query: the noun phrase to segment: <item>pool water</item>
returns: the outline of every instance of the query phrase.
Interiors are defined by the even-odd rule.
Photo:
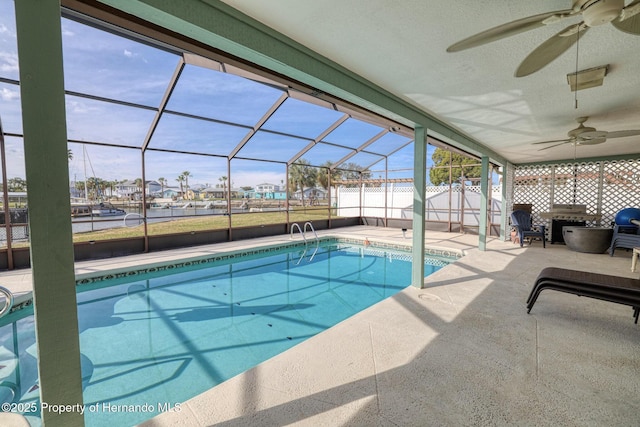
[[[411,263],[409,254],[334,243],[240,257],[124,278],[102,281],[91,289],[78,291],[78,310],[86,426],[119,426],[139,423],[163,411],[180,409],[180,403],[278,354],[407,287],[411,281]],[[37,377],[33,316],[29,315],[0,328],[0,401],[30,403],[38,400]],[[425,275],[431,274],[447,262],[425,263]],[[25,412],[33,426],[39,424],[38,412]],[[20,354],[18,365],[15,354]]]

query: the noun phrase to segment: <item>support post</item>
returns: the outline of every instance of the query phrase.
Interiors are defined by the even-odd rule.
[[[413,225],[412,276],[412,285],[421,289],[424,285],[425,229],[425,209],[426,187],[426,169],[427,135],[426,129],[421,127],[416,127],[414,133],[414,161],[413,216],[412,227]]]
[[[505,163],[502,167],[502,171],[501,182],[502,182],[501,189],[502,203],[501,208],[500,231],[500,240],[503,241],[510,239],[510,230],[507,219],[508,217],[507,213],[510,208],[511,204],[508,204],[507,201],[513,201],[513,194],[508,194],[507,190],[508,174],[511,173],[511,167],[509,163]]]
[[[489,158],[486,156],[482,156],[481,163],[480,200],[479,234],[479,249],[482,251],[486,251],[486,246],[488,227],[488,203],[489,199],[488,195],[489,179]]]
[[[2,171],[2,195],[4,215],[5,232],[7,249],[7,267],[10,271],[14,269],[13,254],[12,244],[13,236],[8,193],[7,175],[6,168],[6,149],[3,130],[1,120],[0,121],[0,159]]]
[[[29,220],[31,244],[30,248],[33,283],[34,309],[38,356],[38,368],[41,403],[49,405],[78,405],[73,408],[80,408],[83,402],[80,362],[79,336],[76,297],[69,184],[60,5],[58,0],[21,0],[15,2],[19,62],[25,161],[28,187]],[[61,413],[51,412],[42,407],[41,417],[44,426],[84,426],[83,414],[78,410]]]

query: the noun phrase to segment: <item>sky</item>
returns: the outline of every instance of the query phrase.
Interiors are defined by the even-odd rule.
[[[282,95],[282,90],[237,76],[194,65],[186,65],[170,98],[145,154],[146,180],[155,180],[163,176],[170,185],[178,186],[177,177],[185,171],[190,173],[189,184],[215,185],[221,183],[221,177],[229,175],[226,158]],[[158,107],[180,59],[178,55],[62,18],[65,90],[154,108]],[[84,141],[88,144],[68,143],[73,156],[69,163],[70,180],[82,181],[87,176],[111,181],[141,178],[142,147],[156,113],[152,110],[115,104],[68,94],[66,98],[67,132],[69,141]],[[231,163],[230,181],[233,187],[252,186],[263,183],[279,183],[286,181],[284,164],[245,159],[261,159],[285,162],[298,154],[326,129],[343,116],[341,112],[289,97],[239,151]],[[348,119],[302,157],[314,165],[339,161],[384,129],[353,118]],[[13,0],[0,0],[0,78],[19,81],[15,23],[13,15]],[[387,161],[390,177],[412,177],[413,145],[408,138],[389,133],[365,149],[384,155],[394,151]],[[5,133],[22,134],[19,86],[0,81],[0,115]],[[24,158],[21,138],[7,137],[7,177],[24,177]],[[347,161],[362,166],[371,166],[374,177],[384,177],[385,161],[383,156],[359,152]],[[154,150],[176,150],[199,154],[180,154],[163,152]],[[114,144],[120,147],[107,147],[91,143]],[[292,137],[267,131],[296,135]]]

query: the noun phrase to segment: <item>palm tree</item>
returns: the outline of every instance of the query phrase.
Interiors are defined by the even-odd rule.
[[[112,197],[114,196],[116,186],[117,186],[119,182],[117,180],[113,180],[111,181],[107,181],[107,183],[109,190],[109,196]]]
[[[317,181],[317,170],[311,166],[307,160],[300,159],[297,163],[290,166],[289,171],[289,181],[294,192],[299,188],[301,192],[302,205],[304,206],[304,188],[307,187],[314,186]]]
[[[189,188],[188,180],[191,175],[189,171],[184,171],[182,174],[183,177],[185,182],[185,191],[188,192]]]
[[[317,180],[320,185],[327,191],[330,184],[330,180],[332,182],[339,180],[341,176],[341,172],[335,169],[331,171],[331,167],[334,162],[328,161],[321,165],[321,167],[327,168],[327,171],[321,171],[317,176]],[[329,180],[329,174],[332,175]]]
[[[167,183],[167,181],[164,177],[160,177],[159,179],[158,177],[158,182],[160,183],[161,187],[161,192],[163,198],[164,196],[164,190]]]
[[[188,180],[191,175],[189,171],[184,171],[182,174],[185,180],[185,189],[188,190],[189,188]]]
[[[136,193],[138,193],[142,194],[143,188],[144,186],[143,182],[141,178],[136,178],[135,181],[134,180],[137,189]]]
[[[181,197],[185,198],[184,197],[184,190],[183,183],[185,180],[185,178],[183,174],[182,174],[178,176],[179,177],[175,180],[179,183],[180,187],[180,191]]]

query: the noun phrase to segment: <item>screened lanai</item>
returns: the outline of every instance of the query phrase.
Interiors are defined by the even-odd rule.
[[[90,259],[267,235],[290,233],[292,224],[311,222],[316,230],[365,223],[411,229],[413,216],[414,134],[410,127],[339,99],[334,100],[278,76],[216,52],[200,52],[191,44],[192,51],[68,9],[61,14],[70,197],[76,259]],[[18,56],[17,37],[1,39],[6,65],[0,70],[0,84],[4,101],[0,107],[3,135],[3,190],[9,207],[3,223],[11,226],[1,241],[7,250],[3,263],[8,269],[29,266],[28,203],[8,201],[10,194],[30,188],[25,173],[19,69],[14,61]],[[441,168],[446,178],[429,187],[433,197],[426,207],[426,221],[439,230],[479,232],[480,159],[432,137],[427,137],[426,174]],[[500,234],[501,194],[496,168],[488,178],[495,186],[488,230]],[[2,27],[15,34],[13,1],[2,0]],[[436,149],[446,153],[444,162],[434,163]],[[451,156],[466,159],[464,168],[456,165]]]
[[[523,328],[522,340],[539,343],[537,320],[519,311],[511,275],[522,277],[520,247],[500,241],[496,251],[484,257],[489,232],[506,238],[508,213],[514,204],[531,203],[536,220],[555,203],[583,203],[606,219],[628,200],[616,185],[627,170],[637,173],[636,158],[584,159],[568,155],[557,161],[511,165],[506,157],[525,162],[515,140],[499,133],[513,124],[520,138],[536,135],[514,88],[495,92],[499,101],[489,106],[492,127],[477,126],[475,106],[493,98],[479,89],[501,79],[464,80],[468,93],[456,93],[445,75],[434,80],[429,92],[389,91],[348,69],[216,1],[63,1],[63,10],[57,1],[1,0],[0,77],[2,136],[3,205],[15,210],[4,209],[6,268],[30,265],[35,303],[40,397],[43,402],[83,402],[74,265],[78,259],[111,258],[132,254],[157,254],[163,249],[278,235],[288,237],[294,223],[312,223],[317,230],[364,224],[395,233],[390,240],[412,243],[412,284],[417,288],[424,286],[425,229],[436,225],[454,235],[472,231],[473,264],[460,263],[443,285],[453,281],[470,301],[492,311],[466,311],[434,315],[418,303],[438,300],[428,293],[403,302],[369,325],[384,324],[401,312],[411,319],[404,331],[421,333],[433,326],[435,344],[441,332],[466,331],[481,344],[493,346],[496,335],[512,336],[514,322]],[[447,102],[437,105],[450,122],[433,118],[419,102],[438,92],[437,86],[447,93]],[[416,65],[394,70],[389,76],[412,87],[406,75],[427,75],[438,68],[432,60],[429,69]],[[47,425],[83,425],[81,413],[45,414]],[[523,359],[528,378],[539,378],[538,362],[527,355]],[[539,260],[559,264],[566,259],[556,251],[536,252]],[[479,333],[473,328],[488,319],[509,322]],[[499,134],[501,153],[477,141]],[[465,347],[454,347],[458,354],[442,352],[443,368],[456,356],[469,354]],[[509,369],[491,376],[489,383],[513,373],[501,355],[495,364]],[[446,185],[433,185],[432,171],[444,170]],[[390,64],[369,45],[366,52],[385,68]],[[444,148],[450,163],[434,164],[435,152]],[[473,159],[463,166],[451,163],[456,153]],[[445,188],[437,203],[429,194],[433,186]],[[70,219],[70,212],[81,212],[86,204],[91,214]],[[431,349],[420,334],[405,337]],[[413,27],[442,30],[419,19]],[[504,355],[523,347],[510,342],[504,348]],[[343,395],[341,387],[318,396]],[[476,67],[459,63],[457,70],[474,71]],[[94,209],[115,212],[107,216],[92,213]],[[495,360],[475,356],[471,368],[477,369],[477,360]],[[533,390],[537,396],[547,396],[546,388]],[[506,121],[498,120],[504,111],[513,115]],[[254,397],[244,393],[235,403]],[[450,334],[442,347],[451,349]],[[497,296],[514,297],[506,304]],[[26,206],[21,193],[29,193]]]

